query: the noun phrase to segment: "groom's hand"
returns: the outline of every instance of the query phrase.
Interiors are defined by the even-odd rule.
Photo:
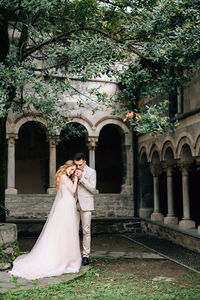
[[[82,171],[77,169],[75,172],[75,176],[79,177],[77,178],[80,179],[82,178]]]

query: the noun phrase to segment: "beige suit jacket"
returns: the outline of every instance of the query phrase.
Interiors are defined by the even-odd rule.
[[[80,208],[84,211],[90,211],[94,210],[94,195],[96,192],[96,171],[86,165],[85,166],[83,170],[82,176],[83,177],[79,180],[77,188],[76,197],[79,202],[80,206]]]

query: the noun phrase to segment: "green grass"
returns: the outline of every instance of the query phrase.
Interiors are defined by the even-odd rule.
[[[96,300],[165,300],[200,300],[200,275],[186,271],[178,280],[172,282],[154,281],[145,279],[132,273],[120,273],[117,269],[114,271],[105,270],[104,268],[90,267],[87,273],[83,276],[75,280],[50,286],[43,288],[36,287],[32,290],[10,291],[5,294],[1,299],[10,300],[17,300],[21,299],[26,300],[69,300]],[[123,263],[123,261],[119,260],[119,264]],[[102,262],[102,259],[97,261]]]

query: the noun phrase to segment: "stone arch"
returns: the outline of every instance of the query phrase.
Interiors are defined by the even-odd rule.
[[[146,157],[146,161],[148,161],[148,153],[147,146],[145,145],[141,145],[141,147],[139,149],[139,160],[142,164],[143,161],[145,161],[145,155]]]
[[[159,161],[162,160],[160,158],[160,154],[158,146],[154,144],[151,148],[149,154],[149,162],[152,162],[154,159],[156,154],[156,158],[157,156]]]
[[[19,127],[18,136],[17,142],[15,146],[15,161],[16,187],[19,193],[24,194],[33,194],[37,193],[41,194],[45,193],[48,187],[49,179],[49,141],[48,143],[46,128],[41,127],[41,123],[40,120],[31,119],[29,120],[26,119],[21,122]]]
[[[193,141],[192,137],[189,133],[185,133],[177,140],[176,149],[176,155],[177,159],[180,159],[181,157],[181,152],[182,148],[186,143],[190,149],[192,156],[196,155],[195,154],[194,152]]]
[[[168,140],[164,142],[161,152],[161,161],[165,161],[168,154],[166,154],[170,152],[168,150],[170,149],[172,153],[173,158],[175,158],[175,146],[172,140]]]
[[[86,161],[89,162],[88,135],[88,129],[87,122],[86,122],[80,118],[74,118],[67,122],[60,131],[59,139],[56,146],[56,168],[65,163],[66,160],[73,159],[74,154],[78,152],[82,152],[84,153],[86,157]]]
[[[19,131],[22,125],[30,121],[33,121],[38,122],[44,125],[46,129],[47,124],[45,119],[40,116],[29,114],[18,117],[12,124],[12,126],[8,121],[6,125],[7,127],[7,134],[12,133],[16,134],[18,136]]]
[[[194,148],[195,148],[194,152],[195,150],[195,156],[199,156],[200,154],[200,133],[199,131],[197,135],[196,135]]]
[[[105,120],[101,124],[98,129],[102,128],[98,133],[98,145],[96,151],[96,167],[98,176],[97,181],[97,189],[102,193],[120,193],[122,190],[122,185],[126,184],[127,174],[127,146],[125,142],[125,136],[124,132],[118,122],[110,122],[110,120]]]
[[[106,125],[111,124],[116,125],[121,129],[124,134],[128,134],[130,130],[129,129],[123,122],[121,119],[108,117],[108,118],[99,121],[95,124],[96,128],[96,135],[99,136],[101,129]]]
[[[192,163],[194,160],[193,155],[192,157],[192,152],[190,146],[186,143],[185,142],[182,146],[180,153],[180,158],[181,162],[186,163]]]
[[[97,136],[97,134],[95,132],[92,124],[88,119],[80,117],[71,117],[73,118],[66,123],[78,123],[85,127],[87,131],[89,137],[90,136]]]

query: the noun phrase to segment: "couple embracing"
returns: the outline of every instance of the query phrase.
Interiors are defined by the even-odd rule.
[[[73,160],[69,160],[59,168],[56,174],[56,185],[57,193],[52,207],[42,231],[30,253],[19,256],[13,263],[13,268],[9,273],[14,276],[18,276],[30,280],[46,277],[54,276],[58,276],[65,273],[75,273],[80,271],[81,263],[85,265],[89,264],[90,245],[91,235],[91,211],[94,210],[94,199],[93,195],[96,190],[96,171],[86,165],[85,157],[83,153],[76,153]],[[81,219],[83,238],[83,254],[81,259],[79,235],[79,225]]]

